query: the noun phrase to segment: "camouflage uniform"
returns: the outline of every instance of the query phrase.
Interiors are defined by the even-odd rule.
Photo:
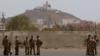
[[[90,55],[95,55],[94,51],[96,42],[93,38],[90,40]]]
[[[96,35],[94,35],[94,40],[96,41],[94,47],[95,54],[97,55],[97,42],[99,41]]]
[[[25,51],[26,55],[29,55],[29,41],[27,36],[26,39],[24,42],[25,47]]]
[[[9,43],[6,35],[4,39],[3,38],[2,44],[4,47],[4,52],[3,53],[4,55],[8,55]]]
[[[17,36],[16,35],[15,44],[15,55],[19,55],[19,46],[21,43],[19,41]]]
[[[88,35],[88,38],[84,41],[86,41],[86,47],[87,47],[86,51],[86,55],[89,55],[90,53],[90,39],[91,35]]]
[[[37,55],[40,55],[40,48],[43,43],[42,42],[39,38],[39,36],[37,36],[36,47],[37,45]]]
[[[30,55],[32,55],[32,49],[35,56],[35,40],[33,40],[33,36],[32,35],[30,41],[29,39],[30,49]]]
[[[9,46],[8,47],[8,54],[12,55],[10,54],[12,54],[11,49],[11,45],[12,45],[11,41],[8,41]]]

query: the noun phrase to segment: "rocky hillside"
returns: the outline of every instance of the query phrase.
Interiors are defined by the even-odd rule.
[[[51,17],[51,20],[54,21],[58,21],[62,19],[70,19],[74,20],[72,19],[76,20],[80,20],[80,19],[71,14],[64,12],[56,10],[43,10],[39,9],[36,9],[32,10],[27,10],[24,14],[30,18],[30,20],[34,22],[35,21],[36,23],[36,19],[47,19]]]
[[[42,6],[38,6],[32,10],[27,10],[22,14],[24,14],[29,17],[32,22],[37,24],[38,19],[43,19],[39,21],[43,21],[43,23],[47,22],[51,22],[53,25],[55,22],[61,24],[67,22],[74,22],[80,20],[79,18],[73,15],[59,10],[51,8],[51,5],[48,4],[48,2],[45,2],[47,3]],[[67,19],[68,19],[68,20],[67,21]]]

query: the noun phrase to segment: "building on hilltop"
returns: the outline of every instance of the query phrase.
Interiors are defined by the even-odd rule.
[[[41,6],[37,6],[37,7],[33,9],[37,10],[47,10],[51,9],[51,6],[48,2],[47,0],[46,3]]]

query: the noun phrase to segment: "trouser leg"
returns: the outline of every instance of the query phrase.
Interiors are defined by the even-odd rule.
[[[32,55],[32,48],[31,46],[29,51],[30,55]]]
[[[15,55],[19,55],[19,47],[15,47]]]
[[[89,47],[87,47],[86,54],[87,55],[89,55]]]
[[[25,53],[27,56],[27,47],[25,47]]]
[[[26,48],[26,55],[29,55],[29,48]]]
[[[97,54],[97,50],[96,46],[94,50],[95,54],[96,56]]]
[[[9,48],[9,54],[12,55],[11,49],[11,45]]]
[[[26,55],[29,55],[29,47],[26,47],[25,50]]]
[[[33,47],[33,52],[35,56],[35,47]]]
[[[91,51],[91,55],[94,55],[94,51],[92,47]]]
[[[5,55],[8,55],[9,53],[9,48],[7,46],[5,49]]]
[[[37,55],[40,55],[40,47],[37,47]]]
[[[4,46],[3,54],[6,55],[6,48]]]

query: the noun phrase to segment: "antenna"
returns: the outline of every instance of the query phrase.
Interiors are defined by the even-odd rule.
[[[5,17],[4,12],[0,12],[2,13],[2,17],[1,22],[4,23],[5,23],[5,19],[4,15]]]
[[[97,33],[96,30],[97,26],[96,25],[96,21],[95,24],[95,35]]]

